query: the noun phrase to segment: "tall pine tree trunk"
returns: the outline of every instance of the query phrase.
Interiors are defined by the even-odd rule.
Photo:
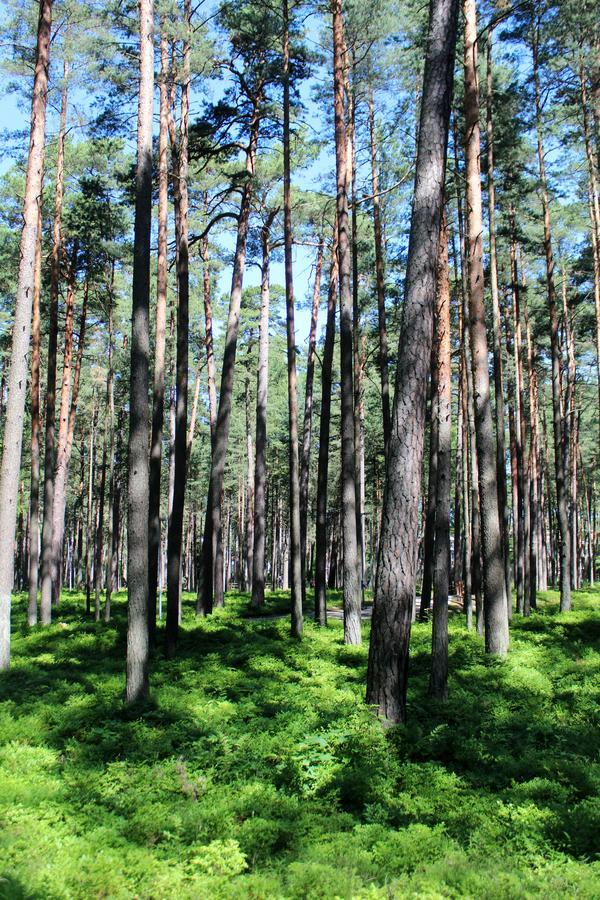
[[[35,260],[38,235],[39,204],[41,200],[43,176],[46,110],[52,5],[52,0],[40,0],[35,69],[32,98],[30,138],[23,210],[23,226],[20,244],[20,259],[12,337],[11,358],[4,432],[5,437],[0,474],[0,670],[8,669],[10,662],[10,616],[14,574],[16,522],[27,381],[27,356],[29,348],[35,275]]]
[[[51,617],[52,593],[53,513],[55,486],[56,450],[56,386],[57,364],[59,291],[62,244],[61,226],[64,189],[64,156],[68,94],[68,65],[65,59],[63,70],[63,83],[61,95],[61,107],[57,145],[53,232],[50,271],[50,289],[48,335],[47,381],[45,409],[46,413],[45,451],[44,458],[44,505],[42,531],[41,564],[41,592],[40,611],[42,624],[49,624]]]
[[[181,92],[181,114],[178,156],[178,189],[179,203],[177,271],[178,296],[177,323],[176,427],[175,432],[174,486],[172,511],[169,523],[167,549],[167,610],[165,640],[165,650],[168,658],[173,656],[176,648],[180,615],[183,524],[187,470],[188,354],[189,328],[189,259],[188,236],[188,132],[190,81],[191,0],[184,0],[185,35],[183,48],[183,82]]]
[[[295,309],[293,282],[292,247],[290,130],[290,58],[289,35],[289,9],[288,0],[283,0],[283,101],[284,243],[286,306],[287,361],[288,380],[289,462],[289,486],[291,605],[291,633],[293,637],[301,637],[303,628],[303,594],[299,470],[297,381],[296,362]]]
[[[126,700],[129,704],[146,700],[148,693],[149,634],[148,629],[148,562],[149,474],[149,414],[148,389],[150,270],[150,248],[152,205],[152,132],[154,69],[154,21],[153,0],[139,0],[140,45],[135,212],[132,321],[131,334],[130,416],[128,467],[129,476],[128,497],[128,524],[127,528],[128,550],[127,580],[128,584],[128,619],[126,673]]]
[[[541,93],[538,52],[539,34],[539,18],[537,14],[532,26],[532,45],[538,161],[543,215],[543,234],[546,268],[547,301],[550,324],[550,336],[552,367],[552,400],[555,468],[560,562],[560,611],[568,611],[571,607],[570,571],[571,566],[568,518],[568,503],[566,477],[564,461],[564,440],[561,410],[561,352],[559,340],[558,318],[555,283],[549,196],[546,176],[542,126]]]
[[[253,560],[251,605],[256,608],[264,605],[265,577],[266,514],[266,460],[269,336],[270,271],[269,266],[270,246],[270,229],[274,216],[271,212],[261,231],[262,258],[261,275],[261,296],[257,377],[255,462],[254,485]]]
[[[388,450],[386,487],[384,499],[367,680],[367,699],[389,722],[400,722],[406,719],[406,698],[411,620],[415,591],[418,512],[421,482],[427,375],[430,363],[436,283],[436,265],[442,211],[458,5],[454,0],[431,0],[428,42],[425,64],[405,293],[403,324],[400,339],[390,442]]]
[[[300,508],[301,530],[301,551],[304,566],[306,558],[308,511],[308,500],[313,411],[313,390],[317,329],[320,300],[321,277],[324,245],[324,241],[320,238],[317,254],[311,313],[306,369],[305,396],[302,449],[300,473]],[[304,578],[303,589],[305,589]]]
[[[326,326],[321,371],[321,398],[316,506],[316,534],[315,539],[316,549],[315,572],[315,621],[321,625],[327,625],[326,596],[327,585],[326,556],[328,535],[327,522],[327,502],[332,376],[332,371],[335,336],[335,316],[338,287],[337,236],[337,219],[334,226],[332,246],[332,259],[329,277]]]
[[[496,442],[493,429],[490,396],[487,335],[485,317],[482,233],[483,229],[480,164],[479,94],[477,70],[477,28],[475,0],[464,0],[465,29],[464,56],[465,102],[465,140],[468,268],[469,326],[473,378],[475,422],[481,520],[481,540],[483,579],[486,653],[505,655],[508,649],[508,620],[505,590],[505,577],[502,554],[502,541],[498,506]]]
[[[344,103],[344,38],[341,0],[332,0],[334,71],[334,102],[337,190],[338,247],[340,294],[340,357],[341,379],[341,433],[342,455],[341,469],[342,489],[344,641],[349,644],[361,644],[361,596],[359,551],[357,531],[357,503],[355,469],[355,439],[353,361],[353,301],[351,287],[351,256],[348,208],[347,154],[348,150]]]
[[[381,218],[381,205],[379,193],[379,176],[377,158],[377,144],[372,85],[369,85],[369,116],[372,190],[373,194],[373,223],[375,254],[379,349],[379,364],[381,387],[384,446],[384,454],[387,455],[391,425],[388,361],[388,346],[385,305],[385,270],[384,251]]]
[[[448,237],[446,217],[444,212],[440,232],[438,268],[438,279],[435,318],[435,358],[437,401],[434,406],[437,419],[437,467],[434,557],[434,583],[432,641],[432,664],[429,688],[430,694],[441,701],[447,699],[448,663],[448,610],[450,563],[450,500],[451,476],[451,399],[450,291],[448,265]]]
[[[166,328],[166,316],[168,273],[168,117],[169,102],[167,80],[168,74],[168,52],[166,34],[162,31],[160,41],[161,70],[160,85],[160,117],[158,155],[158,238],[157,283],[153,393],[152,430],[150,449],[149,522],[149,571],[148,604],[149,638],[152,645],[156,639],[156,611],[161,533],[160,504],[161,492],[162,454],[164,416]]]
[[[38,231],[36,247],[34,290],[33,298],[31,344],[31,470],[29,518],[30,522],[29,533],[28,609],[28,626],[37,625],[37,599],[38,593],[40,540],[39,527],[39,501],[40,455],[39,439],[40,427],[40,346],[41,342],[40,313],[42,230],[42,197],[38,206]]]
[[[493,85],[492,42],[493,28],[488,30],[487,49],[486,100],[487,168],[489,243],[489,260],[493,321],[493,359],[495,406],[498,497],[499,512],[502,537],[502,546],[505,577],[505,593],[507,606],[510,602],[510,592],[511,588],[508,531],[508,515],[505,437],[504,390],[502,355],[502,334],[498,282],[498,268],[496,242],[493,113]]]

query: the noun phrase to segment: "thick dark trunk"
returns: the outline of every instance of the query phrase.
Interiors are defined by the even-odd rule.
[[[431,0],[427,55],[425,64],[406,282],[403,322],[400,340],[391,433],[387,462],[387,476],[383,510],[370,645],[366,699],[390,722],[400,722],[406,719],[406,698],[411,620],[415,591],[418,519],[422,464],[427,374],[430,363],[436,283],[436,265],[443,197],[458,6],[455,0]]]
[[[149,350],[150,250],[152,204],[152,125],[154,74],[153,0],[139,0],[140,44],[136,181],[131,348],[130,398],[128,516],[127,536],[128,542],[128,616],[126,678],[126,700],[129,704],[146,700],[149,691],[148,676],[149,650],[148,615],[148,578],[149,460],[148,447],[149,435],[148,370]]]

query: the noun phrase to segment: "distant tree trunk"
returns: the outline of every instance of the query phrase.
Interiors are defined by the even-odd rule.
[[[127,535],[128,539],[128,617],[126,679],[126,700],[129,704],[146,700],[149,691],[148,676],[149,649],[148,604],[149,455],[148,451],[149,427],[148,388],[150,269],[150,248],[152,205],[152,126],[154,77],[153,0],[139,0],[140,46],[136,180],[131,348],[128,513]]]
[[[158,246],[155,345],[153,391],[152,433],[150,447],[149,522],[149,565],[148,614],[150,643],[154,646],[156,639],[156,608],[158,584],[158,573],[161,537],[160,501],[161,493],[162,451],[164,416],[166,325],[166,313],[168,278],[168,115],[169,103],[167,79],[168,75],[168,51],[166,34],[162,31],[160,41],[161,71],[160,84],[160,119],[158,157]]]
[[[38,229],[36,247],[32,316],[31,347],[31,470],[29,518],[30,522],[29,532],[28,611],[28,623],[30,627],[36,625],[38,615],[37,606],[40,540],[39,527],[39,495],[40,461],[39,435],[40,429],[40,346],[41,342],[40,311],[42,228],[42,197],[38,204]]]
[[[109,492],[108,515],[107,551],[105,581],[105,596],[104,621],[109,623],[111,612],[111,598],[114,587],[114,572],[113,557],[115,553],[115,530],[118,535],[118,514],[116,522],[114,509],[118,499],[117,475],[115,466],[114,387],[113,315],[113,294],[112,287],[114,276],[114,262],[111,271],[111,289],[109,293],[108,326],[109,351],[108,362],[109,373],[107,387],[108,422],[109,434],[109,472],[108,476]]]
[[[165,637],[165,650],[168,659],[174,656],[177,642],[180,613],[183,524],[187,470],[188,356],[189,326],[189,260],[188,237],[188,132],[190,81],[191,0],[184,0],[184,10],[186,35],[183,46],[183,81],[181,95],[181,114],[178,156],[178,187],[179,205],[177,271],[178,297],[177,316],[177,342],[176,417],[173,506],[168,529],[167,560],[167,611]]]
[[[340,332],[342,480],[343,583],[344,613],[344,641],[348,644],[361,644],[361,604],[360,563],[357,530],[357,515],[355,465],[354,387],[353,380],[353,303],[351,287],[351,255],[349,235],[347,180],[347,140],[344,104],[344,38],[341,0],[332,0],[334,69],[334,105],[336,156],[338,244],[340,295]]]
[[[508,533],[508,511],[506,477],[504,386],[502,358],[502,334],[498,282],[498,268],[496,244],[494,158],[493,103],[492,28],[489,28],[487,39],[486,116],[487,146],[487,170],[490,278],[493,320],[493,359],[496,430],[496,459],[498,490],[498,501],[502,540],[503,559],[505,578],[505,600],[509,605],[511,585]]]
[[[378,311],[379,363],[381,386],[383,424],[384,444],[384,453],[386,457],[391,425],[388,361],[388,346],[385,304],[385,272],[384,251],[381,220],[381,206],[379,192],[379,178],[377,158],[377,145],[372,84],[370,84],[368,93],[371,161],[371,172],[373,199],[373,219],[376,273],[377,305]]]
[[[105,425],[99,488],[94,547],[95,551],[94,568],[95,612],[95,621],[100,621],[102,580],[103,569],[102,565],[103,549],[104,521],[104,508],[106,481],[106,472],[108,433],[109,422],[107,418]]]
[[[425,510],[425,524],[423,540],[423,574],[421,590],[420,619],[425,620],[431,608],[431,601],[433,578],[437,483],[438,447],[438,373],[437,369],[438,363],[436,346],[434,341],[431,359],[430,401],[429,408],[430,436],[428,478],[427,495],[424,502]]]
[[[506,655],[509,641],[502,540],[498,507],[496,440],[494,436],[490,399],[487,338],[485,317],[482,233],[483,229],[480,166],[479,96],[477,69],[477,29],[475,0],[464,0],[465,30],[464,55],[465,103],[465,138],[469,308],[469,324],[473,378],[476,438],[480,497],[485,629],[486,653]]]
[[[531,608],[535,609],[537,604],[536,596],[538,587],[538,578],[540,558],[540,529],[544,523],[540,521],[539,480],[539,419],[537,374],[535,368],[535,354],[527,306],[527,294],[523,292],[523,309],[526,328],[528,380],[529,392],[530,439],[529,458],[530,482],[530,498],[531,520],[529,553],[530,557],[530,593],[529,604]],[[523,264],[521,268],[523,274]]]
[[[447,699],[448,663],[448,611],[450,560],[450,499],[451,477],[451,410],[452,394],[450,326],[450,289],[448,267],[448,237],[446,216],[444,211],[440,233],[435,325],[435,356],[436,384],[438,395],[434,408],[437,419],[437,468],[434,557],[434,592],[432,638],[432,665],[429,689],[431,695],[440,700]]]
[[[555,288],[549,196],[546,177],[543,139],[542,132],[541,92],[538,57],[539,25],[539,16],[536,12],[536,16],[532,29],[532,48],[539,175],[543,214],[543,233],[546,267],[547,297],[550,326],[550,336],[552,367],[552,399],[557,505],[557,514],[560,538],[560,611],[568,611],[571,607],[570,571],[571,566],[569,538],[567,489],[563,447],[563,432],[561,412],[561,354],[558,330],[558,319]]]
[[[58,440],[56,450],[56,463],[54,475],[54,491],[52,513],[52,535],[50,561],[51,584],[52,588],[51,595],[52,603],[57,604],[59,600],[60,586],[60,576],[63,534],[60,524],[64,519],[66,504],[67,476],[67,442],[71,393],[74,315],[76,272],[78,249],[75,245],[67,277],[63,362],[60,399]],[[42,624],[49,624],[51,617],[51,607],[47,607],[45,594],[42,590],[41,616]]]
[[[383,510],[369,656],[366,699],[390,722],[404,721],[406,717],[406,698],[411,621],[415,592],[418,512],[421,482],[427,373],[430,363],[436,283],[436,265],[442,209],[458,5],[454,0],[431,0],[427,53],[425,62],[408,260],[405,284],[404,316],[400,338],[391,433],[387,462],[387,479]]]
[[[567,353],[567,385],[565,394],[564,415],[565,441],[565,467],[569,480],[569,521],[571,565],[571,588],[576,591],[579,586],[578,574],[577,505],[577,423],[576,398],[575,393],[577,375],[575,353],[575,339],[571,314],[569,308],[567,293],[567,273],[563,263],[562,279],[563,327]]]
[[[292,252],[291,185],[290,135],[290,59],[289,36],[289,9],[288,0],[283,0],[283,104],[284,242],[286,305],[289,432],[289,476],[290,490],[289,494],[291,577],[291,633],[293,637],[301,637],[303,628],[303,593],[299,474],[297,385],[295,321]]]
[[[244,571],[244,590],[251,589],[253,570],[253,562],[254,540],[253,532],[254,522],[254,490],[255,458],[254,443],[252,435],[250,393],[250,373],[249,368],[246,375],[245,396],[245,414],[247,462],[245,523],[245,546]]]
[[[12,338],[8,395],[4,428],[4,442],[0,475],[0,670],[8,669],[10,662],[10,614],[14,575],[16,522],[27,381],[27,356],[29,349],[35,276],[35,260],[38,237],[38,221],[43,179],[45,129],[52,6],[52,0],[41,0],[38,27],[35,71],[33,87],[30,138],[23,211],[23,226],[20,244],[20,260]]]
[[[318,460],[316,506],[316,534],[315,539],[316,549],[315,572],[315,621],[321,625],[327,625],[326,590],[327,586],[326,557],[328,532],[327,525],[327,502],[328,480],[332,370],[335,336],[335,318],[338,282],[337,249],[337,220],[334,229],[331,265],[329,279],[325,341],[323,350],[321,376],[321,405]]]
[[[44,461],[44,501],[41,554],[41,583],[40,616],[43,625],[51,622],[52,593],[53,527],[54,483],[56,463],[55,431],[56,421],[56,389],[60,268],[62,252],[61,228],[64,187],[64,153],[67,116],[68,86],[67,79],[68,65],[65,59],[63,66],[63,83],[61,95],[61,107],[57,145],[53,232],[50,271],[50,291],[48,321],[48,347],[46,400],[45,404],[46,422]]]
[[[591,224],[591,236],[594,282],[594,290],[596,337],[596,354],[598,381],[598,403],[600,409],[600,206],[596,164],[589,120],[587,88],[584,68],[581,65],[579,73],[580,77],[581,105],[584,139],[588,169],[589,199],[589,209]],[[600,99],[600,79],[598,85],[598,99]]]
[[[90,615],[91,609],[91,576],[93,553],[93,512],[96,436],[98,409],[97,401],[94,394],[92,404],[92,414],[89,443],[88,489],[87,494],[86,529],[85,576],[86,604],[86,615]]]
[[[312,432],[313,394],[314,372],[318,317],[320,302],[320,294],[324,241],[320,238],[317,254],[311,313],[308,348],[307,354],[302,452],[300,472],[300,509],[301,531],[301,554],[304,566],[306,559],[308,508],[309,474]],[[303,593],[305,590],[305,581],[303,577]]]
[[[243,187],[239,214],[228,318],[223,359],[217,418],[212,445],[211,471],[202,549],[202,569],[203,577],[202,594],[198,599],[198,612],[211,613],[214,605],[220,607],[224,605],[223,580],[219,576],[220,570],[217,560],[213,564],[215,548],[213,538],[217,539],[221,529],[221,499],[228,442],[240,311],[246,253],[246,248],[257,143],[259,131],[262,96],[261,91],[254,99],[254,108],[250,131],[250,140],[246,158],[246,169],[247,177]]]
[[[271,212],[261,231],[262,256],[261,279],[261,297],[257,378],[254,495],[253,548],[252,590],[251,603],[254,608],[264,605],[265,576],[266,512],[265,494],[266,486],[267,399],[268,395],[269,313],[270,294],[269,283],[270,278],[269,261],[269,233],[274,216]]]

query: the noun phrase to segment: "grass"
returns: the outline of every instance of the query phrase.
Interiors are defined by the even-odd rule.
[[[194,619],[192,597],[187,598],[178,658],[167,662],[159,652],[152,664],[152,703],[144,712],[124,708],[125,596],[116,597],[114,622],[108,626],[85,621],[82,596],[65,593],[54,626],[26,631],[24,597],[15,604],[12,670],[0,678],[0,898],[426,898],[599,897],[600,893],[600,591],[574,594],[575,612],[558,616],[556,594],[543,594],[537,614],[513,621],[511,654],[505,662],[486,660],[479,637],[465,632],[461,616],[451,615],[451,678],[449,703],[440,707],[427,698],[430,625],[417,623],[413,632],[409,725],[385,733],[363,704],[367,647],[345,648],[340,621],[323,630],[307,622],[302,643],[289,639],[287,621],[267,618],[286,607],[287,597],[274,594],[263,617],[249,616],[247,595],[230,595],[227,609],[200,623]]]

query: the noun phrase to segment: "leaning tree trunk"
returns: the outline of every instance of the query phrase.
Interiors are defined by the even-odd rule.
[[[316,503],[316,534],[315,539],[316,549],[315,572],[315,621],[321,625],[327,625],[326,597],[327,583],[326,562],[328,534],[327,521],[327,503],[329,452],[332,371],[335,336],[335,318],[338,282],[337,249],[337,220],[334,227],[327,305],[327,315],[321,374],[321,404]]]
[[[211,613],[214,606],[222,607],[224,603],[223,579],[219,577],[219,569],[215,562],[215,540],[221,531],[221,499],[228,443],[239,323],[249,221],[256,151],[259,131],[262,96],[260,91],[255,97],[249,145],[246,157],[246,179],[243,187],[239,214],[227,327],[226,331],[217,417],[212,444],[211,471],[202,548],[202,593],[198,601],[198,612]]]
[[[10,618],[15,556],[14,550],[27,379],[27,356],[29,348],[35,275],[35,259],[38,234],[38,206],[41,201],[43,175],[46,110],[52,5],[52,0],[40,0],[36,58],[33,88],[30,139],[23,211],[23,226],[20,245],[20,262],[12,337],[11,360],[4,432],[5,436],[0,474],[0,670],[8,669],[10,661]]]
[[[483,571],[485,638],[486,653],[505,655],[508,649],[508,622],[502,540],[498,507],[496,443],[491,412],[487,338],[485,317],[482,233],[483,228],[480,165],[479,94],[477,70],[477,28],[475,0],[464,0],[465,28],[464,55],[465,101],[465,136],[469,310],[469,324],[473,378],[475,418],[481,521],[481,542]]]
[[[437,400],[434,406],[436,416],[437,446],[435,535],[434,546],[434,585],[432,639],[432,664],[429,688],[430,695],[443,701],[447,698],[448,662],[448,611],[450,560],[450,499],[451,477],[451,409],[452,393],[450,326],[450,291],[448,267],[448,238],[446,217],[444,212],[440,234],[435,325],[435,360]]]
[[[28,594],[28,626],[37,625],[37,599],[38,593],[40,537],[39,532],[39,489],[40,467],[39,439],[40,427],[40,347],[41,341],[40,310],[42,229],[42,201],[38,206],[38,231],[36,248],[34,290],[33,298],[31,346],[31,460],[29,549]]]
[[[181,102],[180,137],[178,152],[178,188],[179,204],[177,269],[178,303],[177,308],[176,417],[173,504],[169,523],[167,549],[167,610],[165,636],[165,647],[167,658],[173,657],[176,649],[180,616],[182,547],[183,524],[187,470],[188,353],[189,329],[189,259],[188,236],[188,128],[190,85],[190,70],[191,0],[185,0],[185,21],[186,35],[183,48],[183,79]]]
[[[148,694],[149,637],[148,632],[148,561],[149,469],[148,449],[149,427],[148,389],[150,270],[150,250],[152,203],[152,126],[154,81],[153,0],[139,0],[140,48],[135,211],[131,346],[128,514],[128,617],[126,679],[126,702],[133,703],[145,700]]]
[[[50,290],[48,324],[48,346],[46,400],[45,404],[46,422],[44,461],[44,504],[42,529],[40,617],[43,624],[49,624],[51,620],[52,592],[52,562],[53,514],[55,483],[56,450],[55,446],[56,406],[56,391],[60,265],[62,250],[61,226],[64,188],[64,158],[68,93],[68,65],[65,59],[63,69],[63,83],[58,138],[55,186],[53,233],[50,269]]]
[[[334,69],[334,103],[337,191],[338,249],[340,293],[340,356],[341,378],[341,433],[342,455],[341,468],[342,490],[343,572],[344,640],[347,644],[361,644],[361,600],[360,563],[357,530],[355,458],[354,388],[353,381],[353,303],[351,287],[351,252],[350,247],[347,184],[347,140],[344,104],[344,39],[341,0],[332,0]]]
[[[168,113],[169,103],[167,79],[168,75],[168,63],[167,40],[165,34],[161,33],[160,45],[161,65],[160,94],[160,118],[158,156],[158,238],[157,283],[152,427],[150,448],[149,523],[149,580],[148,597],[149,641],[154,645],[156,638],[156,612],[161,534],[160,508],[165,385],[166,313],[168,274]]]
[[[571,607],[570,570],[571,566],[568,515],[568,501],[563,446],[564,438],[561,411],[561,351],[560,346],[554,268],[549,197],[546,177],[543,139],[542,132],[541,92],[538,57],[539,18],[533,23],[532,47],[538,160],[543,216],[543,234],[546,268],[547,300],[550,323],[550,336],[552,367],[552,402],[558,526],[560,538],[559,552],[560,556],[560,611],[568,611]]]
[[[403,323],[400,338],[390,442],[388,450],[386,487],[383,508],[367,679],[367,700],[390,722],[404,721],[406,717],[406,698],[411,620],[415,591],[418,519],[423,448],[427,375],[430,363],[436,283],[436,264],[442,211],[458,5],[456,0],[431,0],[427,53],[425,63],[406,282]]]

